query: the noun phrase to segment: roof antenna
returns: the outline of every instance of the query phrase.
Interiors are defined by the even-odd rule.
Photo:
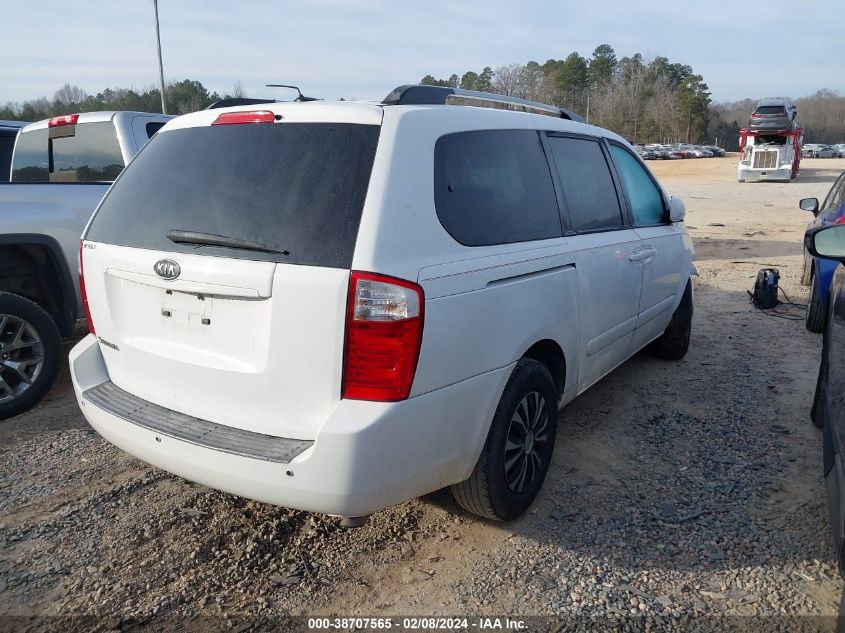
[[[293,89],[298,92],[298,97],[294,100],[297,102],[301,102],[314,101],[318,100],[317,98],[309,97],[303,95],[301,91],[298,87],[293,85],[275,84],[266,84],[266,87],[276,87]]]

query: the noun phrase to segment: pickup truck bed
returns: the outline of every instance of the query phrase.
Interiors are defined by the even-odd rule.
[[[77,262],[80,236],[91,215],[117,175],[154,133],[172,117],[147,113],[127,112],[98,112],[62,116],[26,125],[16,137],[10,172],[12,181],[0,182],[0,421],[34,406],[49,390],[58,369],[60,349],[59,337],[71,335],[77,320],[85,315],[78,285]]]

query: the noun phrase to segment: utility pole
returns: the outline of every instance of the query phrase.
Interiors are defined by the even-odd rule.
[[[156,35],[158,59],[160,78],[161,100],[162,114],[166,114],[165,86],[163,72],[162,54],[161,51],[160,34],[158,10],[158,0],[153,0],[155,16]]]
[[[590,90],[588,89],[587,97],[586,112],[586,123],[589,124],[590,108]]]

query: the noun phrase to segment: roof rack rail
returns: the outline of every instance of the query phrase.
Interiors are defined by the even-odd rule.
[[[567,119],[578,122],[584,122],[583,118],[571,111],[556,106],[510,96],[485,92],[473,91],[450,87],[412,84],[397,87],[382,100],[383,105],[445,105],[469,105],[526,112],[551,116]]]
[[[273,99],[238,97],[232,97],[230,98],[225,98],[211,104],[205,108],[209,110],[227,107],[246,105],[252,105],[268,103],[274,103],[277,101]]]

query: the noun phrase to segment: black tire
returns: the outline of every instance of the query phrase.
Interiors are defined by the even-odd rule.
[[[825,413],[826,388],[828,377],[828,343],[829,331],[826,327],[823,333],[822,349],[814,397],[810,413],[810,417],[814,426],[821,429],[824,427]]]
[[[803,259],[801,281],[800,279],[800,284],[804,286],[810,286],[812,282],[813,273],[812,272],[812,259],[810,259],[810,264],[808,267],[808,257],[805,250],[805,255]]]
[[[520,516],[534,501],[543,483],[552,457],[557,427],[557,394],[552,376],[544,365],[534,360],[524,358],[519,360],[508,381],[496,410],[486,441],[474,470],[469,479],[451,487],[452,494],[458,504],[471,513],[493,520],[508,521]],[[545,432],[536,434],[538,438],[545,437],[545,441],[529,441],[527,431],[522,448],[508,447],[508,438],[520,432],[521,425],[511,422],[522,415],[520,410],[537,423],[529,424],[529,431],[539,427]],[[530,403],[536,394],[542,397],[542,404],[535,410],[545,417],[545,428],[530,409]],[[522,463],[526,465],[524,486],[521,490],[514,481],[514,468],[518,468]],[[513,465],[506,474],[508,461]],[[520,408],[527,399],[528,407]],[[533,447],[539,450],[529,452]],[[510,454],[506,460],[506,451]]]
[[[692,283],[690,278],[687,283],[681,301],[664,333],[651,344],[650,349],[651,353],[660,358],[668,360],[680,360],[685,356],[688,350],[690,341],[692,320],[694,311],[693,300]]]
[[[824,403],[827,377],[827,362],[825,356],[824,349],[820,363],[813,403],[810,414],[811,420],[814,426],[821,429],[824,425]]]
[[[826,321],[827,310],[827,306],[820,296],[818,280],[818,274],[813,274],[811,281],[810,297],[808,301],[805,318],[805,324],[808,331],[818,333],[823,332]]]
[[[61,350],[60,337],[56,324],[47,312],[35,303],[21,296],[5,292],[0,292],[0,326],[4,326],[0,332],[0,345],[5,346],[0,352],[0,402],[0,420],[4,420],[32,408],[48,393],[56,378]],[[21,379],[21,374],[4,363],[35,359],[39,353],[42,360],[39,369],[33,363],[26,366],[17,365],[32,381],[28,384]],[[17,326],[23,321],[30,327],[22,334],[27,344],[31,344],[24,348],[17,347],[11,351],[7,351],[12,340],[18,331]],[[20,395],[12,395],[13,390]]]

